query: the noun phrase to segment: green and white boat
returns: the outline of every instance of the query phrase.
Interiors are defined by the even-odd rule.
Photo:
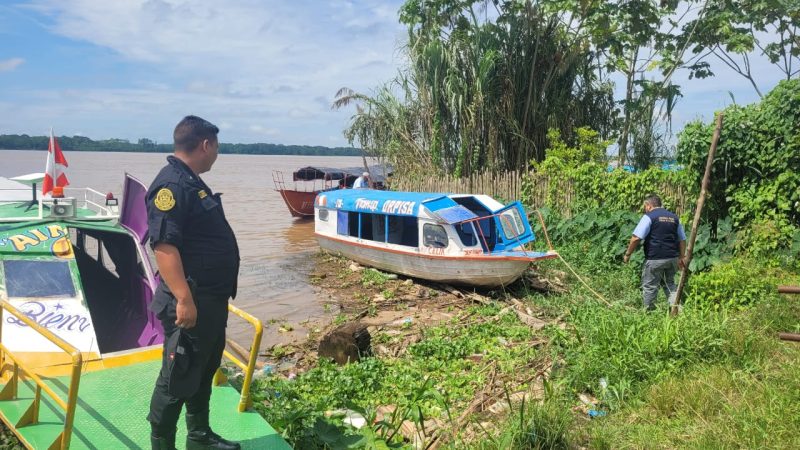
[[[157,318],[148,308],[159,279],[147,241],[145,185],[127,174],[121,201],[91,189],[64,189],[64,198],[36,198],[36,185],[44,174],[33,174],[12,179],[0,178],[0,400],[0,418],[26,447],[36,449],[112,449],[149,447],[149,423],[145,420],[152,390],[161,362],[163,331]],[[217,375],[212,396],[212,428],[225,430],[225,437],[242,442],[242,448],[274,449],[291,448],[260,415],[252,410],[249,390],[262,333],[261,321],[231,305],[229,311],[254,325],[254,335],[248,362],[227,351],[224,355],[245,372],[241,393],[229,384],[220,370]],[[179,443],[186,429],[179,429]]]

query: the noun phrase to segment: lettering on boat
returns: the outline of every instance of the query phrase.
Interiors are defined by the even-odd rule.
[[[414,208],[416,202],[412,201],[389,200],[384,203],[382,208],[382,212],[392,214],[403,214],[408,215],[413,214]]]
[[[48,302],[28,301],[16,307],[30,319],[46,329],[84,332],[91,327],[91,322],[85,311],[78,312],[70,311],[60,302]],[[23,321],[11,316],[6,319],[7,323],[24,328],[29,327]]]
[[[464,250],[464,255],[468,256],[479,255],[483,254],[483,250],[481,249],[468,249]]]
[[[74,258],[72,247],[65,229],[59,225],[52,224],[31,229],[19,234],[13,235],[6,238],[0,239],[0,246],[10,246],[17,252],[24,252],[33,247],[43,244],[48,244],[52,241],[50,248],[51,253],[56,257],[69,259]]]
[[[444,255],[445,253],[445,248],[431,247],[427,247],[427,251],[429,254],[436,255]]]
[[[355,202],[356,209],[368,210],[373,211],[377,210],[378,205],[379,201],[377,200],[369,200],[362,198],[358,198]]]

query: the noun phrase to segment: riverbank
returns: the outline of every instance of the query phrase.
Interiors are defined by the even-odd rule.
[[[265,354],[267,375],[263,371],[255,389],[257,408],[300,449],[332,444],[330,439],[348,439],[346,430],[325,425],[329,419],[341,424],[350,415],[386,422],[373,438],[388,442],[400,439],[409,443],[443,444],[457,439],[466,442],[478,441],[490,429],[494,434],[518,402],[543,399],[554,361],[545,329],[565,330],[561,317],[549,315],[527,300],[529,294],[553,295],[566,292],[565,273],[558,269],[533,268],[510,290],[474,291],[401,277],[360,266],[346,259],[320,252],[310,280],[330,297],[329,308],[339,311],[330,323],[304,324],[310,331],[307,341],[273,347]],[[318,355],[319,344],[323,337],[339,330],[351,330],[355,326],[367,330],[371,339],[371,355],[358,362],[341,367]],[[319,434],[323,427],[339,438]]]
[[[345,260],[320,253],[312,280],[331,295],[331,308],[341,308],[332,323],[315,325],[307,343],[272,350],[266,357],[275,371],[255,381],[256,408],[298,448],[332,447],[380,442],[410,448],[522,448],[703,447],[719,441],[728,446],[786,448],[800,445],[794,430],[800,421],[791,411],[800,398],[800,346],[775,339],[777,331],[792,331],[800,321],[800,304],[761,287],[759,301],[746,310],[717,311],[686,307],[678,318],[670,318],[663,303],[656,314],[641,311],[637,266],[598,261],[581,244],[562,246],[562,253],[613,306],[598,302],[558,261],[546,262],[508,290],[475,293],[448,287],[422,284],[356,266]],[[321,337],[337,327],[356,322],[365,325],[371,337],[372,356],[342,367],[316,356],[316,347]],[[797,273],[769,266],[748,276],[791,283],[799,281]]]

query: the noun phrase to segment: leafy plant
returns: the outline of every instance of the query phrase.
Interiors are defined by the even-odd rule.
[[[791,238],[791,229],[785,225],[800,226],[800,131],[800,80],[781,81],[761,102],[746,106],[731,105],[724,110],[723,127],[714,162],[710,193],[707,203],[707,216],[712,222],[729,215],[735,229],[741,229],[755,221],[773,221],[782,234],[776,241],[786,245]],[[702,175],[714,125],[695,122],[686,126],[679,139],[677,150],[678,160],[699,184]]]
[[[776,297],[776,286],[791,276],[779,268],[771,268],[761,260],[737,258],[716,266],[707,272],[696,274],[690,278],[686,293],[686,303],[700,308],[721,309],[736,309],[750,306],[758,302],[765,301]]]
[[[361,281],[364,286],[381,286],[387,282],[389,278],[385,273],[372,268],[365,268],[362,274]]]

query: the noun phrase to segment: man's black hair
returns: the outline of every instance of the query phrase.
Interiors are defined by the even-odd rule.
[[[219,132],[219,128],[211,123],[199,117],[192,115],[185,117],[176,125],[173,136],[175,149],[186,152],[191,152],[199,146],[205,139],[216,139]]]
[[[651,206],[652,207],[657,208],[662,207],[662,203],[661,199],[658,195],[654,194],[650,194],[645,198],[645,202]]]

